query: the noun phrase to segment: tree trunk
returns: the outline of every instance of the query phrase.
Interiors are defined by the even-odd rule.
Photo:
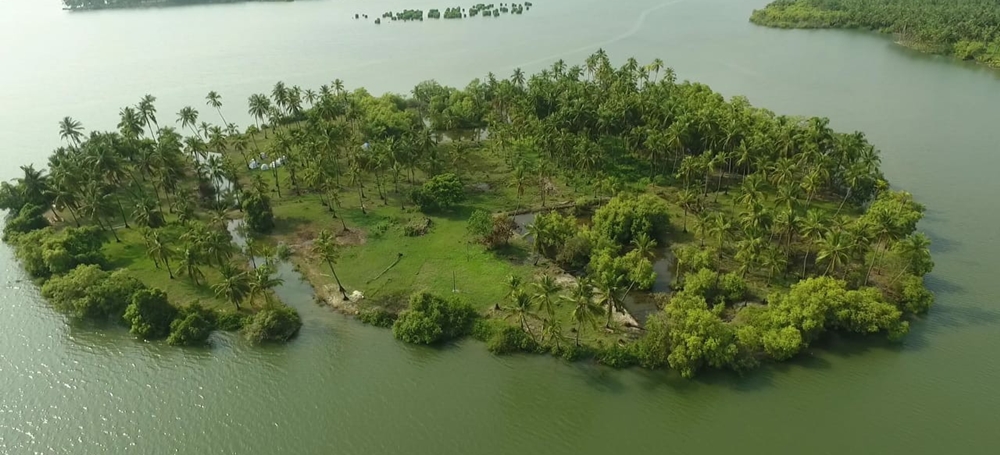
[[[338,285],[339,292],[342,294],[344,301],[349,301],[349,298],[345,288],[342,285],[336,272],[333,264],[331,261],[327,261],[329,267]]]
[[[164,262],[164,265],[168,272],[168,275],[171,280],[174,279],[174,274],[173,276],[172,270],[169,264],[169,259],[168,257],[165,253],[162,258]]]
[[[116,202],[120,210],[120,213],[122,217],[125,229],[126,228],[130,228],[130,227],[127,221],[127,218],[122,205],[120,201],[120,199],[117,195],[115,196]]]

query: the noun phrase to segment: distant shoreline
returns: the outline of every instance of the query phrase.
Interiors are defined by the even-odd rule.
[[[152,8],[157,7],[171,7],[210,4],[240,3],[255,2],[291,2],[295,0],[138,0],[126,1],[116,4],[91,4],[85,0],[64,0],[64,11],[74,12],[91,11],[125,9]]]

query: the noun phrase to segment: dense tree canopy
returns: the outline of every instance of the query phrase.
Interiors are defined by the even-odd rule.
[[[949,55],[965,60],[973,60],[992,66],[1000,66],[1000,5],[990,0],[777,0],[763,9],[754,11],[750,21],[767,26],[789,28],[854,28],[867,29],[895,35],[900,42],[925,51]]]

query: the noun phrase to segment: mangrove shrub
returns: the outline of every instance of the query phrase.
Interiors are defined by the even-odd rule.
[[[396,338],[409,343],[420,344],[433,344],[454,339],[469,334],[477,317],[475,309],[467,303],[456,299],[445,299],[426,292],[419,292],[411,295],[409,308],[403,311],[392,327],[393,333]]]

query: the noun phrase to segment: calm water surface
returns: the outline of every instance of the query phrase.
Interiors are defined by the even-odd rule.
[[[474,341],[438,350],[402,346],[386,331],[369,328],[312,304],[309,288],[296,282],[290,269],[280,297],[300,309],[306,322],[300,337],[288,346],[252,349],[236,337],[218,336],[209,350],[186,350],[133,341],[127,333],[73,325],[47,307],[4,245],[0,254],[0,454],[179,453],[500,454],[659,453],[997,453],[1000,364],[1000,279],[1000,212],[998,204],[1000,82],[993,72],[899,49],[886,39],[860,33],[768,30],[751,26],[745,18],[767,0],[596,1],[542,0],[524,17],[377,25],[352,19],[356,11],[376,15],[387,9],[446,7],[415,0],[304,1],[68,14],[60,10],[58,0],[2,0],[0,12],[0,178],[15,177],[22,162],[42,163],[58,142],[56,121],[69,114],[89,128],[113,128],[119,108],[150,92],[159,97],[160,124],[172,122],[180,106],[195,105],[209,121],[218,121],[202,100],[210,89],[222,93],[228,118],[246,125],[245,100],[250,93],[267,91],[276,80],[311,88],[338,78],[376,92],[405,91],[425,78],[458,85],[491,71],[506,77],[516,66],[536,72],[560,57],[575,63],[602,46],[618,61],[632,55],[645,62],[660,56],[684,78],[702,81],[727,95],[746,94],[753,102],[781,113],[829,116],[837,129],[862,129],[883,151],[884,170],[896,186],[912,192],[930,208],[922,227],[933,239],[937,269],[928,279],[939,303],[900,348],[842,341],[800,362],[766,369],[746,379],[719,376],[684,382],[666,372],[616,371],[542,357],[494,358]]]

